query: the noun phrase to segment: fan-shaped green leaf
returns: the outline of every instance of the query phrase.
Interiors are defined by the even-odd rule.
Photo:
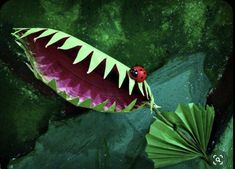
[[[192,103],[187,105],[178,105],[178,106],[175,112],[161,113],[166,120],[175,125],[175,129],[166,124],[164,120],[160,117],[152,124],[149,132],[146,136],[147,142],[146,152],[148,153],[148,157],[154,161],[155,168],[171,165],[199,157],[207,158],[206,151],[208,142],[210,138],[210,133],[212,128],[214,116],[214,112],[213,108],[208,106],[205,108]]]

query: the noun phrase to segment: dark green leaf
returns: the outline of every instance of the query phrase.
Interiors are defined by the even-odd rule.
[[[23,158],[21,162],[13,164],[13,168],[28,168],[41,169],[42,165],[46,169],[64,168],[73,169],[83,168],[94,169],[102,168],[103,169],[127,169],[132,167],[136,161],[135,160],[143,150],[144,146],[144,133],[146,133],[151,120],[151,116],[149,111],[141,111],[137,112],[134,112],[130,114],[105,114],[97,112],[89,112],[77,118],[59,122],[55,122],[51,124],[47,133],[39,138],[34,151]],[[143,156],[141,160],[146,163],[150,160]],[[142,116],[144,112],[146,116]],[[151,168],[150,162],[149,168]]]
[[[158,105],[162,106],[161,112],[165,112],[174,111],[179,103],[188,103],[192,102],[204,105],[206,102],[206,97],[209,89],[211,85],[208,79],[204,73],[204,65],[205,53],[197,53],[192,55],[183,57],[179,57],[171,61],[162,68],[153,73],[149,77],[148,82],[151,86],[152,92],[155,97],[155,101]]]

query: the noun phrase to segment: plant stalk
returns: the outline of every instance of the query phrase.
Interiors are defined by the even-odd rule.
[[[203,157],[202,157],[206,162],[209,166],[212,166],[212,164],[211,160],[210,160],[205,152],[203,152]]]
[[[163,122],[168,125],[170,127],[174,129],[175,129],[175,125],[170,122],[170,121],[166,119],[158,109],[155,103],[153,106],[153,110],[157,116],[158,116],[163,120],[161,121],[165,121]]]

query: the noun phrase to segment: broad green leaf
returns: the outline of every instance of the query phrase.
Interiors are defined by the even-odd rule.
[[[44,169],[49,169],[61,167],[70,169],[81,168],[96,169],[100,168],[109,169],[109,168],[122,169],[134,168],[135,160],[143,150],[144,146],[144,133],[147,132],[152,118],[150,112],[146,110],[125,114],[117,114],[103,113],[92,111],[75,118],[69,119],[59,122],[54,122],[50,123],[48,131],[38,139],[34,151],[25,156],[20,159],[11,162],[9,168],[21,169],[26,168],[31,168],[38,169],[44,167]],[[147,158],[140,160],[143,163],[147,163],[144,169],[150,169],[153,167]],[[141,125],[138,129],[136,125]]]
[[[204,67],[205,53],[196,53],[186,57],[179,57],[171,61],[165,65],[163,69],[160,69],[155,72],[148,78],[148,83],[152,86],[155,82],[155,87],[151,87],[152,92],[155,97],[155,102],[162,107],[160,112],[167,112],[174,111],[179,103],[189,103],[194,102],[205,106],[207,93],[209,88],[211,88],[211,85],[207,77],[204,73]]]

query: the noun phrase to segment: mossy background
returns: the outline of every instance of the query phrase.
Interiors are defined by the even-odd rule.
[[[232,8],[225,2],[221,0],[183,0],[173,1],[169,0],[165,1],[154,1],[148,0],[144,1],[128,0],[130,1],[110,0],[91,0],[87,1],[79,0],[37,0],[33,1],[29,0],[11,0],[3,6],[1,10],[1,18],[2,24],[7,23],[15,27],[47,27],[61,30],[80,38],[125,63],[129,66],[142,63],[150,73],[161,66],[171,58],[177,55],[191,54],[200,51],[206,52],[207,56],[206,66],[206,70],[213,83],[223,71],[223,67],[226,62],[226,57],[232,52],[232,37],[233,33],[232,24],[233,17]]]
[[[212,85],[212,87],[216,85],[222,74],[227,60],[233,49],[233,11],[229,4],[221,0],[147,0],[143,1],[133,0],[126,1],[122,0],[39,0],[9,0],[0,8],[0,104],[0,122],[1,126],[0,131],[0,158],[3,163],[7,163],[10,158],[14,158],[33,150],[35,139],[47,130],[50,119],[62,119],[68,116],[67,112],[74,112],[74,110],[67,110],[67,103],[66,103],[40,82],[35,79],[24,63],[26,59],[21,49],[14,43],[14,39],[10,35],[13,27],[47,27],[57,29],[73,35],[81,39],[131,67],[137,64],[143,65],[150,74],[166,64],[169,61],[177,57],[186,56],[199,52],[203,52],[206,56],[204,66],[204,70]],[[75,115],[77,115],[87,110],[77,109]]]

